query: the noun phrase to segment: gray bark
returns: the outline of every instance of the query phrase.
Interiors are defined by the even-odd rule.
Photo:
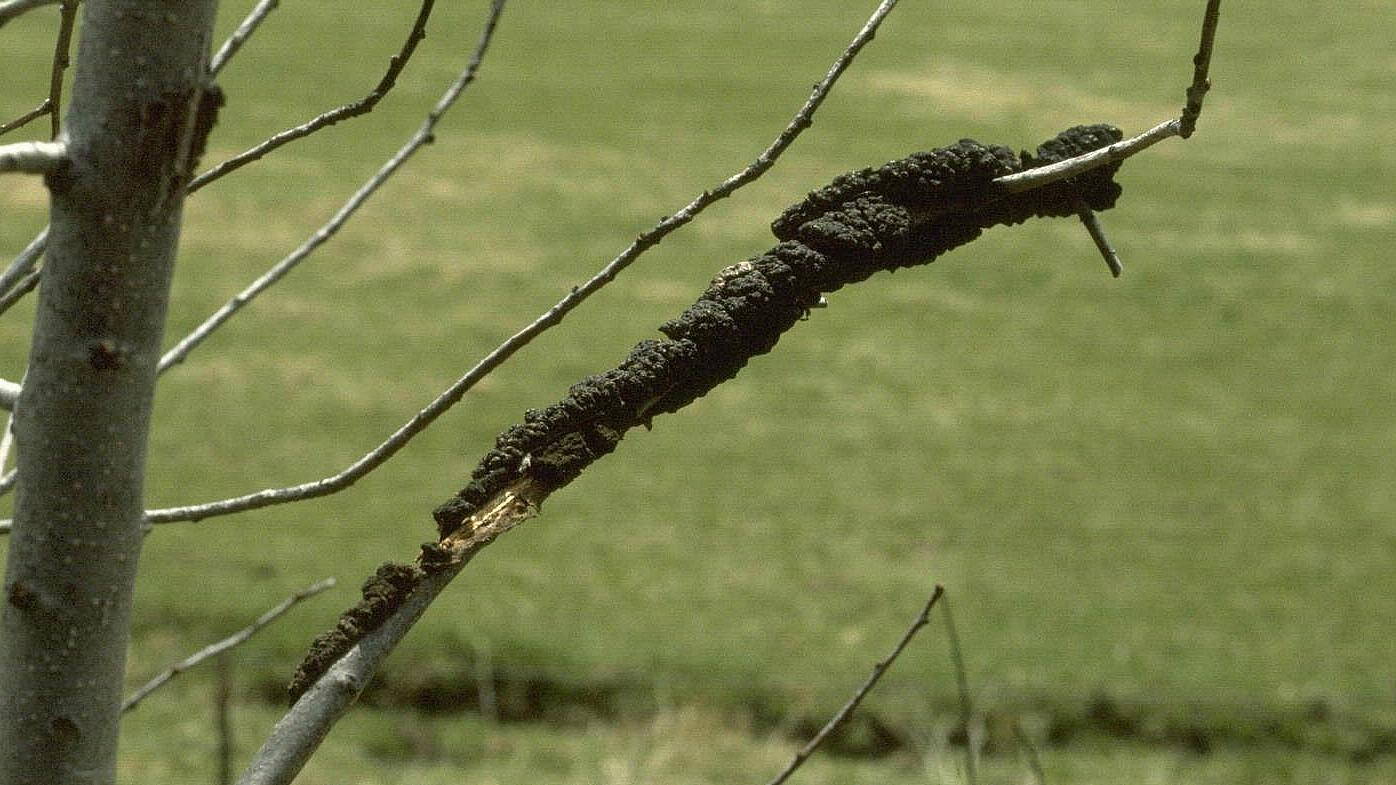
[[[16,421],[20,475],[0,619],[0,784],[113,783],[130,608],[142,538],[144,461],[157,364],[186,183],[209,123],[211,103],[205,89],[210,32],[217,0],[87,0],[66,132],[70,163],[49,177],[52,225],[28,369]]]

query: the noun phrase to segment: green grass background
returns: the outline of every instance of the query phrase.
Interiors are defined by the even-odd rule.
[[[1392,249],[1395,245],[1396,7],[1352,0],[1324,8],[1283,0],[1225,6],[1208,107],[1193,141],[1170,141],[1125,164],[1121,206],[1103,217],[1127,267],[1115,282],[1074,220],[997,230],[931,266],[850,286],[727,385],[627,442],[473,563],[388,664],[378,700],[335,733],[305,782],[626,781],[626,766],[672,746],[684,749],[641,771],[674,782],[755,780],[779,766],[790,725],[831,712],[898,635],[936,581],[950,588],[979,709],[1036,727],[1114,712],[1133,718],[1129,739],[1042,737],[1049,782],[1388,782],[1396,723],[1396,500]],[[492,347],[592,273],[641,231],[748,162],[781,129],[875,4],[828,1],[649,2],[512,3],[480,76],[425,150],[337,238],[163,380],[147,489],[151,507],[207,500],[332,474],[371,448]],[[966,137],[1029,148],[1072,123],[1110,121],[1134,133],[1178,111],[1203,2],[903,2],[801,139],[772,173],[681,231],[495,375],[382,470],[328,500],[161,528],[148,541],[131,660],[133,682],[240,625],[293,590],[329,574],[342,583],[237,654],[244,755],[276,715],[259,697],[287,676],[312,635],[330,624],[377,562],[407,559],[433,531],[428,511],[458,488],[495,433],[621,356],[694,299],[714,272],[773,244],[766,224],[785,206],[839,173]],[[286,148],[191,199],[168,331],[171,343],[308,234],[409,135],[473,48],[485,3],[440,2],[422,50],[377,112]],[[286,3],[223,75],[229,101],[206,158],[217,160],[370,88],[410,23],[410,5]],[[521,726],[413,713],[402,700],[470,683],[482,649],[501,678],[614,695],[629,719]],[[207,763],[206,683],[190,675],[185,686],[142,707],[127,729],[125,781],[181,782]],[[941,631],[931,629],[889,677],[868,710],[907,738],[931,737],[950,722],[955,689]],[[0,30],[0,117],[28,110],[44,94],[55,13],[37,12]],[[830,761],[814,781],[959,781],[952,765],[907,753],[887,761]],[[0,247],[17,251],[45,221],[43,188],[10,176],[0,190]],[[0,319],[5,377],[20,376],[33,302]],[[1021,781],[1024,767],[1006,751],[988,776]],[[1215,742],[1202,758],[1175,742],[1192,730]],[[220,28],[229,31],[250,3],[227,3]],[[188,744],[169,744],[169,728],[187,728]]]

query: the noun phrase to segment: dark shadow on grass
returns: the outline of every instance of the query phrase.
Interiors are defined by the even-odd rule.
[[[1245,749],[1271,748],[1336,756],[1361,764],[1396,755],[1396,729],[1321,701],[1292,706],[1190,705],[1121,699],[1100,691],[1075,701],[1032,699],[988,708],[978,713],[985,730],[984,755],[1013,755],[1019,744],[1013,729],[1026,726],[1039,729],[1033,742],[1045,748],[1060,748],[1105,739],[1142,744],[1204,757],[1220,748]],[[585,683],[559,681],[535,674],[518,674],[501,671],[495,674],[493,689],[481,690],[477,680],[467,677],[421,677],[390,672],[374,680],[361,699],[368,706],[433,715],[481,714],[482,694],[494,703],[488,713],[501,723],[543,723],[562,727],[645,717],[657,711],[651,682],[619,679]],[[914,751],[923,730],[864,707],[822,747],[827,754],[851,758],[875,758]],[[748,728],[754,736],[777,735],[801,742],[821,727],[827,716],[791,716],[788,697],[749,692],[717,699],[716,706],[730,715],[734,726]],[[927,717],[955,718],[960,709],[950,693],[928,708]],[[257,685],[258,696],[276,706],[284,701],[284,685],[268,681]],[[944,739],[950,746],[963,747],[967,739],[957,724]]]

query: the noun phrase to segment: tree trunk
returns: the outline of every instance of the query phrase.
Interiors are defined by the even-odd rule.
[[[0,620],[0,783],[113,783],[131,598],[143,534],[143,472],[156,370],[186,184],[213,116],[214,93],[206,89],[208,47],[217,0],[86,0],[66,135],[70,163],[49,177],[52,226],[26,380],[16,414],[19,480]]]

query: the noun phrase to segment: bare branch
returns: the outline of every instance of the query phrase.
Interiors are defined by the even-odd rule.
[[[883,0],[796,114],[776,138],[749,166],[696,197],[687,206],[637,237],[629,246],[583,285],[577,287],[532,322],[508,338],[377,447],[335,475],[299,485],[260,491],[252,494],[209,503],[149,511],[146,519],[151,523],[191,521],[324,496],[344,490],[381,465],[462,398],[472,387],[540,334],[561,322],[565,316],[665,237],[694,218],[712,204],[762,176],[812,121],[813,115],[860,50],[869,42],[898,0]]]
[[[494,32],[504,3],[496,2],[492,9],[483,34],[468,65],[438,101],[417,131],[335,214],[331,219],[302,244],[228,302],[169,350],[160,360],[158,370],[162,373],[185,359],[188,354],[255,297],[276,283],[324,243],[334,236],[362,205],[413,155],[422,147],[432,142],[435,125],[468,85],[474,80]]]
[[[72,34],[75,27],[77,11],[79,0],[61,0],[59,32],[55,44],[55,51],[52,64],[49,96],[47,101],[50,107],[51,131],[51,138],[57,139],[61,129],[62,90],[65,70],[69,67]]]
[[[231,669],[227,657],[218,657],[216,661],[217,681],[214,695],[215,719],[218,740],[217,749],[218,775],[216,782],[220,785],[229,785],[232,781],[233,733],[231,713],[232,691]]]
[[[1163,140],[1180,135],[1181,119],[1171,119],[1139,135],[1064,161],[998,178],[992,181],[1008,193],[1018,193],[1041,187],[1117,161],[1122,161]]]
[[[973,707],[961,645],[948,598],[942,608],[946,625],[948,645],[955,674],[961,715],[961,725],[965,736],[966,756],[965,761],[967,782],[971,785],[977,785],[977,751],[971,727],[973,715]]]
[[[0,0],[0,26],[30,10],[59,2],[59,0]]]
[[[211,78],[217,75],[242,46],[269,14],[279,6],[279,0],[261,0],[257,4],[212,57],[209,66],[209,73]]]
[[[1161,141],[1176,136],[1186,139],[1191,135],[1201,111],[1203,98],[1210,87],[1208,74],[1219,17],[1220,0],[1209,0],[1204,16],[1199,49],[1194,58],[1194,79],[1187,91],[1187,103],[1180,117],[1161,123],[1137,136],[1056,164],[1001,177],[993,181],[1008,193],[1017,193],[1041,187],[1101,166],[1126,159]]]
[[[52,106],[51,100],[47,98],[37,106],[37,107],[11,121],[0,124],[0,136],[18,129],[26,125],[30,122],[49,113]]]
[[[122,713],[132,710],[145,698],[180,674],[247,641],[263,628],[270,624],[297,604],[335,586],[337,581],[331,577],[322,580],[288,597],[261,615],[249,625],[230,636],[204,648],[177,663],[158,675],[126,698],[122,705]]]
[[[1098,217],[1089,206],[1083,204],[1078,207],[1079,217],[1105,261],[1113,277],[1119,278],[1123,270],[1122,263],[1117,252],[1109,240]]]
[[[209,183],[247,164],[257,160],[274,150],[292,141],[302,138],[330,125],[370,112],[395,85],[397,79],[426,33],[426,25],[431,15],[435,0],[423,0],[415,21],[398,53],[390,58],[389,67],[377,85],[363,98],[324,113],[301,125],[281,132],[254,147],[223,162],[194,178],[188,185],[189,194],[195,192]]]
[[[0,146],[0,173],[11,172],[34,174],[46,174],[55,170],[68,161],[66,144],[59,142],[27,141]]]
[[[944,594],[943,586],[936,585],[931,595],[891,653],[875,664],[870,675],[847,702],[831,718],[796,754],[783,771],[770,781],[769,785],[782,785],[852,714],[904,650],[918,631],[929,623],[930,612]]]
[[[1219,16],[1220,0],[1209,0],[1205,13],[1198,51],[1194,57],[1194,78],[1186,93],[1186,102],[1181,118],[1180,136],[1185,139],[1191,136],[1201,111],[1204,98],[1211,85],[1208,75]]]
[[[41,278],[41,270],[36,269],[28,273],[18,280],[12,288],[0,295],[0,315],[5,312],[37,286]]]
[[[0,378],[0,408],[11,412],[21,390],[21,384]],[[1,470],[4,465],[0,465]]]
[[[29,274],[37,261],[42,256],[47,244],[49,229],[47,225],[17,256],[0,276],[0,296],[7,295],[15,285]]]

